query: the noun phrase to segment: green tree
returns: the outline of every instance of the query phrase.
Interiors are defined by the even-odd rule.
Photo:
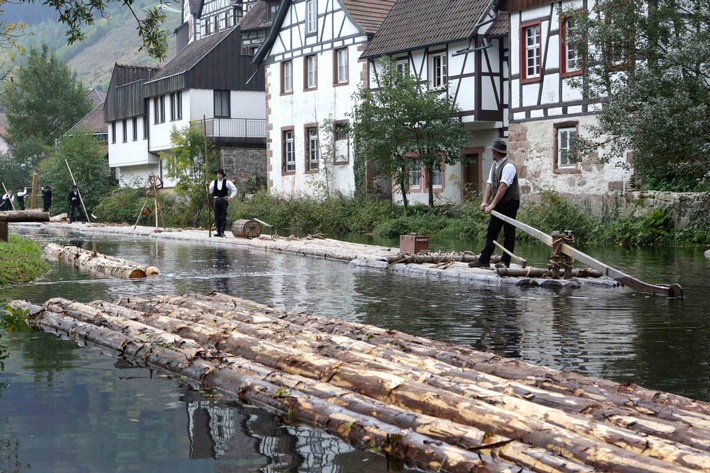
[[[54,54],[50,54],[46,45],[43,45],[42,50],[30,49],[26,66],[19,67],[16,75],[9,80],[5,80],[3,102],[7,115],[7,140],[13,147],[13,158],[35,170],[42,158],[49,154],[52,146],[73,126],[91,110],[91,104],[83,85],[70,70],[66,64],[60,62]]]
[[[200,123],[194,122],[189,126],[179,129],[174,125],[171,132],[171,142],[173,146],[170,152],[160,152],[160,158],[166,161],[166,176],[177,181],[175,191],[178,195],[188,199],[188,210],[184,213],[186,220],[181,225],[196,226],[202,222],[207,211],[207,195],[206,182],[213,176],[205,174],[205,137]],[[219,153],[207,140],[208,159],[216,170],[219,165]]]
[[[73,184],[72,174],[80,192],[84,204],[89,213],[103,198],[108,195],[112,189],[111,176],[106,154],[101,142],[87,129],[79,129],[71,135],[64,136],[48,158],[42,161],[40,168],[40,186],[50,185],[54,193],[52,204],[52,211],[69,211],[70,207],[66,198],[70,191]]]
[[[595,3],[590,10],[571,11],[573,28],[569,28],[568,36],[571,44],[577,45],[584,63],[584,75],[573,84],[584,91],[586,98],[603,104],[597,123],[589,129],[589,138],[576,140],[581,155],[604,146],[606,160],[623,158],[630,149],[633,153],[633,167],[641,179],[656,186],[686,190],[697,188],[710,172],[710,25],[710,0],[692,0],[680,2],[673,0],[603,0]]]
[[[421,165],[425,170],[429,187],[429,206],[434,206],[433,173],[442,169],[442,164],[452,164],[462,160],[461,149],[466,145],[467,135],[458,117],[459,109],[445,91],[428,89],[422,86],[414,76],[399,70],[392,59],[384,56],[377,76],[378,88],[374,90],[361,85],[355,95],[356,104],[352,113],[355,147],[381,175],[391,176],[397,190],[401,193],[405,210],[408,204],[407,195],[409,188],[410,171],[417,171]]]

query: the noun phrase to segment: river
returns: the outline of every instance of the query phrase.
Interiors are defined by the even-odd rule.
[[[41,303],[57,295],[79,301],[111,300],[123,295],[143,296],[218,291],[294,311],[304,311],[408,332],[558,369],[564,369],[710,401],[710,324],[707,294],[710,268],[701,248],[627,250],[616,248],[584,249],[594,257],[650,283],[681,283],[686,293],[682,301],[642,295],[625,288],[582,288],[557,292],[543,288],[491,287],[470,282],[436,281],[353,267],[341,262],[239,248],[110,236],[82,235],[74,231],[22,227],[16,231],[38,241],[78,245],[88,249],[95,243],[98,251],[157,266],[163,274],[144,280],[119,280],[95,276],[55,262],[43,280],[5,290],[3,297]],[[44,332],[0,337],[0,471],[81,472],[121,471],[162,472],[245,472],[249,471],[360,472],[408,471],[377,454],[355,450],[329,434],[300,425],[288,425],[266,412],[194,390],[151,370],[130,366],[93,348],[83,348]],[[538,245],[518,245],[517,252],[539,267],[550,253]],[[430,242],[430,250],[478,249],[477,243]]]

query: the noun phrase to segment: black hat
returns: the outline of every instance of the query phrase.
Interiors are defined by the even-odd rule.
[[[216,172],[215,170],[215,174],[222,174],[224,176],[226,175],[223,169],[221,168],[219,168]]]
[[[489,148],[502,154],[506,154],[508,153],[507,149],[507,145],[504,141],[496,140],[498,141],[494,141],[493,145]]]
[[[72,189],[76,189],[77,187],[77,185],[73,185],[72,188]]]

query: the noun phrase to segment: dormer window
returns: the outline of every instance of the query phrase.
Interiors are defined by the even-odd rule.
[[[432,89],[442,88],[446,86],[448,80],[447,75],[447,58],[446,53],[442,53],[438,54],[430,55],[430,85]]]
[[[306,0],[305,29],[306,34],[308,35],[317,33],[317,0]]]
[[[278,12],[279,4],[277,3],[271,3],[268,5],[267,12],[267,21],[273,21],[275,18]]]

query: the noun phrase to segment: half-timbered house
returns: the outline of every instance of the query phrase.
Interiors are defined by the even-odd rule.
[[[365,49],[362,57],[370,60],[370,88],[378,89],[377,77],[378,65],[384,55],[396,61],[397,67],[416,76],[422,86],[450,96],[460,110],[460,118],[469,135],[468,146],[461,150],[462,161],[454,165],[443,166],[432,175],[435,202],[459,202],[470,194],[480,193],[492,161],[488,147],[494,140],[505,137],[507,128],[508,82],[507,15],[498,13],[487,0],[407,0],[397,2],[372,40]],[[408,200],[413,203],[425,203],[429,201],[427,177],[417,160],[413,160]],[[395,194],[393,200],[401,201],[402,196]]]
[[[573,27],[571,18],[565,12],[589,7],[583,0],[550,1],[546,0],[506,0],[499,5],[509,12],[511,55],[510,79],[511,87],[509,136],[509,154],[518,166],[522,193],[538,192],[543,189],[553,189],[563,194],[584,195],[599,195],[621,190],[631,174],[617,161],[603,163],[600,159],[603,150],[579,160],[574,154],[573,141],[578,136],[585,136],[587,126],[594,123],[601,104],[586,101],[581,90],[573,86],[572,80],[582,75],[584,66],[577,46],[566,40],[566,31]]]
[[[367,63],[359,59],[365,45],[377,30],[394,3],[394,0],[282,0],[264,45],[257,50],[254,61],[265,68],[268,130],[267,150],[268,170],[268,187],[272,193],[283,195],[321,195],[336,192],[351,196],[355,189],[353,152],[349,132],[349,113],[352,109],[352,96],[359,84],[367,82]]]

